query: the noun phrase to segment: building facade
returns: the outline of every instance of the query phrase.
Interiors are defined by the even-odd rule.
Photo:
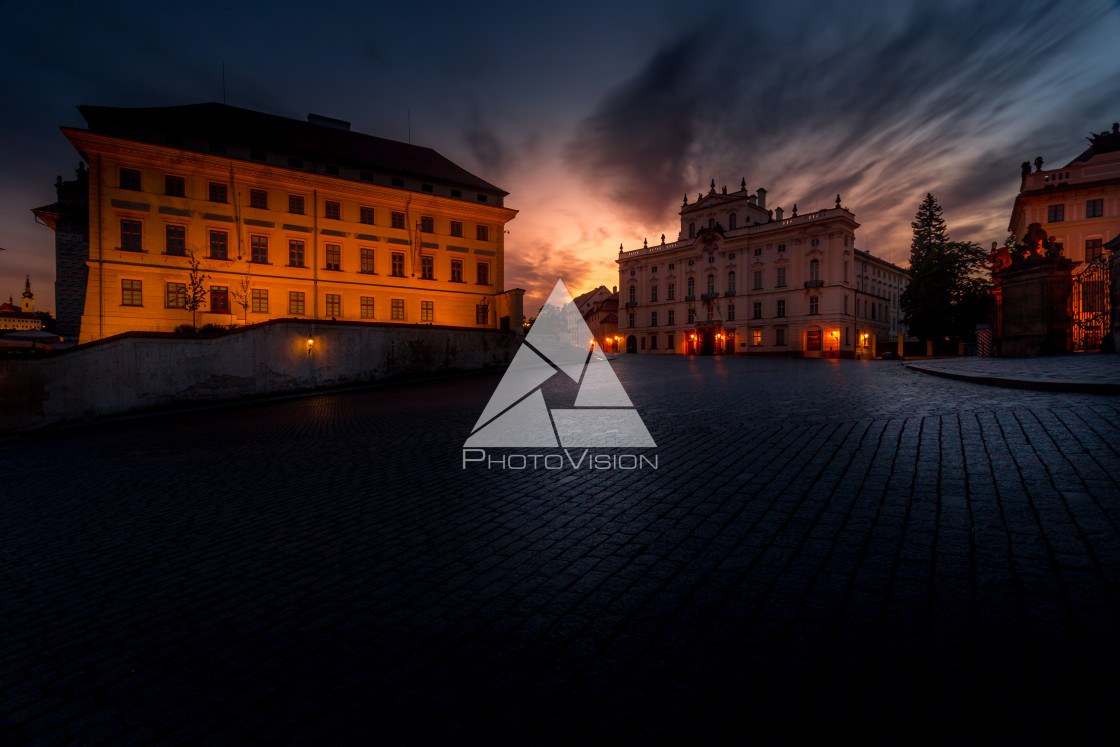
[[[631,353],[760,354],[817,357],[868,358],[895,344],[901,329],[897,300],[909,280],[906,271],[854,247],[858,222],[837,196],[835,207],[798,216],[796,205],[788,218],[782,208],[767,209],[765,188],[749,194],[744,179],[738,192],[716,191],[714,181],[709,192],[690,204],[686,196],[680,212],[681,224],[677,240],[668,244],[662,234],[661,244],[619,253],[620,291],[618,330],[624,350]]]
[[[184,324],[244,324],[289,317],[485,328],[521,329],[522,290],[504,290],[504,226],[517,212],[504,206],[506,193],[431,150],[350,131],[349,123],[310,114],[307,122],[212,103],[186,106],[140,109],[79,106],[89,128],[62,130],[89,166],[74,182],[59,182],[59,201],[33,212],[57,233],[60,324],[66,304],[80,307],[80,343],[132,330],[171,331]],[[72,227],[84,222],[84,235],[73,236]],[[85,204],[72,195],[85,187]]]
[[[1008,230],[1021,242],[1030,224],[1039,223],[1048,235],[1061,245],[1067,258],[1080,262],[1091,261],[1101,254],[1105,244],[1120,234],[1120,125],[1113,123],[1111,132],[1104,132],[1090,136],[1090,146],[1066,165],[1055,169],[1043,170],[1043,158],[1037,157],[1034,162],[1035,169],[1032,173],[1029,162],[1022,163],[1021,189],[1015,199]]]
[[[618,353],[621,341],[618,335],[618,292],[616,287],[610,291],[604,286],[600,286],[594,290],[573,299],[588,328],[592,333],[598,349],[606,353]]]

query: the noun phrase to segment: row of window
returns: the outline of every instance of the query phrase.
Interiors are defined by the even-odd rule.
[[[226,183],[210,181],[208,185],[208,200],[217,203],[229,203],[229,189]],[[182,176],[165,175],[165,195],[185,198],[185,181]],[[121,189],[140,190],[140,171],[123,167],[120,171],[120,185]],[[249,204],[251,208],[269,210],[269,192],[262,189],[249,189]],[[306,213],[306,203],[304,195],[288,194],[288,213],[302,215]],[[323,218],[342,221],[342,206],[339,201],[325,200]],[[376,209],[368,206],[359,206],[358,223],[376,225]],[[390,211],[390,227],[398,229],[406,229],[405,212]],[[424,233],[435,233],[435,219],[431,216],[420,216],[419,230]],[[464,225],[462,221],[450,221],[449,236],[464,238]],[[489,225],[475,225],[476,241],[489,241]]]
[[[142,191],[140,170],[121,167],[118,185],[123,189]],[[171,196],[185,196],[185,180],[182,176],[165,175],[165,192]],[[262,150],[252,149],[249,156],[253,161],[266,162],[266,153]],[[302,158],[288,157],[288,166],[292,168],[303,169],[305,164]],[[324,164],[324,173],[334,176],[340,176],[339,166],[332,164]],[[374,179],[373,172],[364,170],[359,172],[361,181],[373,183]],[[211,152],[223,154],[227,152],[223,143],[210,143]],[[404,178],[392,177],[390,181],[394,188],[405,188]],[[450,196],[457,199],[463,199],[462,189],[450,188]],[[430,183],[421,183],[421,191],[434,194],[434,185]],[[489,203],[489,195],[476,193],[477,202]],[[174,190],[166,188],[169,183]],[[181,145],[181,141],[173,144]]]
[[[165,286],[165,307],[169,309],[187,309],[187,283],[167,282]],[[228,286],[210,286],[208,293],[209,305],[208,312],[230,314],[230,292]],[[237,300],[254,313],[270,314],[269,289],[253,288],[248,298]],[[122,279],[122,306],[143,306],[142,280]],[[306,316],[306,296],[304,291],[288,291],[288,315]],[[328,293],[325,297],[325,316],[336,318],[343,317],[342,296]],[[360,319],[375,319],[375,297],[361,296],[359,303]],[[405,299],[390,299],[390,319],[398,321],[406,320]],[[420,305],[420,322],[434,322],[434,301],[421,300]],[[483,324],[488,323],[488,306],[480,304],[476,309],[476,323]]]
[[[142,252],[142,228],[139,221],[124,219],[121,223],[121,250]],[[187,256],[186,231],[184,226],[170,224],[166,225],[165,253],[174,256]],[[208,233],[209,260],[230,260],[229,232],[211,229]],[[251,235],[249,239],[250,249],[249,262],[269,265],[269,237],[261,235]],[[291,238],[288,242],[288,267],[306,267],[306,242]],[[342,271],[342,248],[340,244],[326,244],[324,270]],[[374,248],[362,247],[360,251],[360,273],[376,274]],[[423,254],[420,259],[420,278],[435,280],[435,255]],[[405,275],[405,252],[391,252],[391,275],[401,277]],[[450,262],[450,282],[464,282],[464,259],[452,258]],[[477,261],[476,266],[476,283],[482,285],[490,285],[489,261]]]
[[[1085,218],[1093,218],[1104,216],[1103,206],[1104,198],[1088,199],[1085,204]],[[1063,222],[1065,219],[1065,204],[1054,204],[1047,207],[1047,222],[1051,223],[1058,222]]]

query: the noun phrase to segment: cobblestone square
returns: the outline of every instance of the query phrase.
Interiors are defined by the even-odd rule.
[[[1120,396],[1002,389],[924,375],[897,362],[623,356],[611,362],[657,444],[657,469],[496,469],[462,464],[462,446],[500,377],[482,375],[199,410],[50,431],[6,440],[0,456],[4,477],[0,541],[0,734],[12,744],[685,744],[746,743],[1097,742],[1113,736],[1120,673]],[[545,397],[558,404],[574,392],[549,382]]]

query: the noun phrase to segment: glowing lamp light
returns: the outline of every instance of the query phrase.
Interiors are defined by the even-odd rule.
[[[313,345],[314,347],[314,342],[313,338],[307,338],[306,343],[306,347],[308,356],[310,357],[312,353]]]

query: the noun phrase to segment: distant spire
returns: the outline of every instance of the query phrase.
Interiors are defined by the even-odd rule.
[[[741,181],[741,191],[746,191],[746,189],[745,176]]]
[[[839,208],[843,207],[841,205],[841,197],[839,193],[838,193],[836,197],[835,203],[835,207],[839,209]]]
[[[688,205],[687,198],[687,193],[685,193],[684,196],[683,202],[683,206],[687,206]]]
[[[33,294],[31,290],[29,276],[25,276],[25,287],[24,291],[22,295],[23,298],[34,298]]]
[[[715,186],[714,177],[711,181],[710,191],[709,194],[714,194],[716,190]]]
[[[619,255],[623,253],[623,245],[624,244],[620,243],[619,251]]]

